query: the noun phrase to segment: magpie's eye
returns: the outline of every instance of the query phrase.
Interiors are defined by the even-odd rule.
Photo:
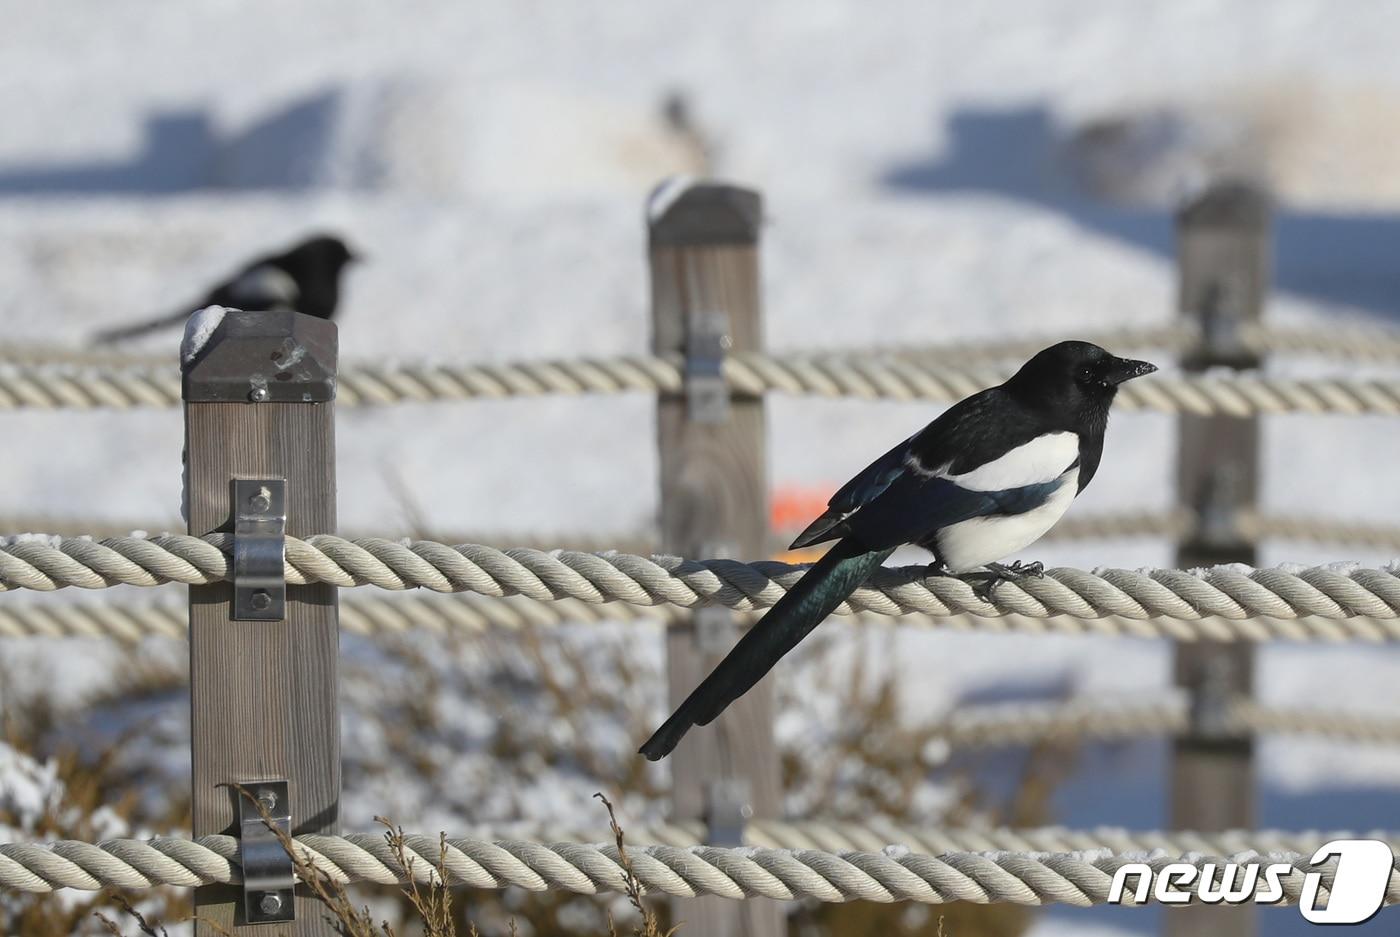
[[[1075,379],[1078,383],[1091,384],[1095,382],[1096,376],[1092,368],[1086,365],[1076,370]]]

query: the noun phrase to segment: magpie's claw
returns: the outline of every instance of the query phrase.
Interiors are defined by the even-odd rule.
[[[986,602],[990,602],[996,586],[1003,582],[1016,580],[1023,577],[1044,578],[1044,564],[1038,561],[1026,563],[1017,561],[1009,565],[994,563],[986,564],[985,571],[963,574],[960,578],[971,586],[975,596]]]
[[[994,573],[978,577],[971,582],[973,594],[983,602],[991,603],[993,599],[993,594],[996,586],[1004,581],[1003,577]]]
[[[1001,582],[1013,578],[989,564],[985,571],[960,574],[957,578],[970,586],[975,596],[984,602],[991,603],[993,590]]]

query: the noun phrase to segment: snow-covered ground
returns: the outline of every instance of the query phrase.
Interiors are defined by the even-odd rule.
[[[765,192],[765,332],[771,349],[885,346],[1026,333],[1054,336],[1170,320],[1174,303],[1169,200],[1220,167],[1268,177],[1281,195],[1278,277],[1268,316],[1286,322],[1400,322],[1400,191],[1389,159],[1400,124],[1400,70],[1393,48],[1400,12],[1393,4],[1274,0],[1126,4],[1110,1],[880,4],[819,0],[616,3],[612,4],[227,2],[160,7],[95,0],[40,6],[5,0],[0,52],[0,316],[7,342],[80,344],[96,329],[184,303],[247,256],[323,226],[343,231],[370,259],[351,271],[341,321],[343,358],[472,361],[640,352],[648,346],[642,205],[649,186],[668,173],[704,168],[698,147],[659,118],[664,97],[682,92],[706,141],[713,173]],[[441,530],[629,531],[648,525],[656,510],[651,402],[637,398],[527,400],[340,412],[340,516],[343,527],[398,534],[419,511]],[[180,419],[171,412],[1,414],[11,446],[0,466],[0,511],[178,525]],[[1171,650],[1157,643],[909,632],[877,639],[915,714],[938,712],[965,696],[1165,689]],[[1265,421],[1264,508],[1384,521],[1400,515],[1399,435],[1392,420],[1289,417]],[[1293,827],[1393,827],[1398,759],[1392,751],[1272,738],[1261,745],[1262,824]],[[770,404],[770,473],[775,485],[834,485],[932,415],[928,406],[773,399]],[[1400,659],[1391,648],[1266,647],[1260,651],[1260,696],[1380,710],[1400,705]],[[1096,756],[1064,792],[1062,823],[1163,826],[1162,747],[1146,743]],[[1172,500],[1174,422],[1166,417],[1121,415],[1113,422],[1103,468],[1075,511],[1165,507]],[[1170,544],[1136,541],[1037,547],[1034,556],[1051,564],[1137,566],[1169,563]],[[1338,560],[1335,548],[1267,544],[1265,562]],[[138,346],[175,356],[176,334]],[[1114,927],[1145,929],[1147,919],[1115,914]],[[1271,912],[1278,930],[1299,926],[1291,912]],[[453,824],[428,812],[399,821]],[[9,594],[2,602],[65,600]]]

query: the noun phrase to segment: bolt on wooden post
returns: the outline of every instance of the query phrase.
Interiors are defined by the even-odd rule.
[[[301,314],[227,311],[201,349],[181,351],[185,407],[186,513],[189,534],[233,532],[232,581],[190,587],[190,672],[194,834],[240,834],[240,794],[226,785],[287,780],[292,833],[338,833],[341,771],[338,712],[338,630],[336,589],[326,584],[283,586],[280,568],[279,513],[292,537],[336,531],[333,402],[336,381],[337,335],[333,323]],[[209,886],[195,889],[199,936],[283,933],[306,937],[340,933],[322,905],[297,888],[294,924],[250,924],[242,886]],[[285,901],[274,892],[258,892],[249,899],[253,915],[286,913]],[[265,805],[277,801],[261,788],[259,795]]]
[[[763,401],[731,399],[721,373],[726,354],[757,351],[762,349],[758,243],[762,208],[759,193],[734,186],[673,180],[657,188],[648,205],[649,251],[655,353],[685,360],[685,382],[681,394],[662,395],[658,400],[661,548],[680,555],[761,558],[767,554],[767,491]],[[679,819],[705,818],[711,842],[737,846],[745,818],[779,816],[781,795],[778,754],[772,738],[772,686],[764,680],[713,723],[691,731],[670,757],[674,816]],[[737,640],[733,615],[723,608],[702,609],[667,633],[669,704],[677,706],[723,657]],[[691,931],[711,937],[776,937],[787,932],[782,905],[762,898],[737,902],[717,898],[677,899],[675,916]]]
[[[1183,208],[1177,217],[1180,315],[1200,329],[1201,342],[1182,364],[1189,373],[1219,367],[1258,369],[1262,360],[1243,341],[1243,331],[1260,320],[1270,280],[1270,210],[1267,195],[1250,185],[1226,182],[1215,185]],[[1211,831],[1251,828],[1254,824],[1253,740],[1226,732],[1226,711],[1233,701],[1252,694],[1254,649],[1250,643],[1197,642],[1176,644],[1175,679],[1191,696],[1191,731],[1174,741],[1171,783],[1171,818],[1174,828]],[[1238,562],[1256,564],[1256,547],[1239,534],[1238,516],[1255,504],[1258,481],[1259,424],[1257,418],[1183,415],[1180,419],[1179,502],[1198,518],[1192,534],[1178,549],[1177,562],[1183,568]],[[1255,930],[1254,909],[1193,906],[1166,914],[1166,932],[1174,937],[1246,937]]]

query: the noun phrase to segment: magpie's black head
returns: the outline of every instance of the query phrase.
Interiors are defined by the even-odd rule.
[[[333,235],[316,235],[299,243],[277,258],[281,265],[294,274],[299,269],[338,274],[344,266],[355,260],[359,259],[343,240]]]
[[[1156,366],[1144,361],[1116,357],[1097,345],[1080,341],[1065,341],[1044,349],[1029,360],[1004,386],[1021,401],[1037,410],[1056,413],[1071,422],[1086,420],[1096,423],[1106,419],[1108,409],[1121,383],[1157,371]]]

